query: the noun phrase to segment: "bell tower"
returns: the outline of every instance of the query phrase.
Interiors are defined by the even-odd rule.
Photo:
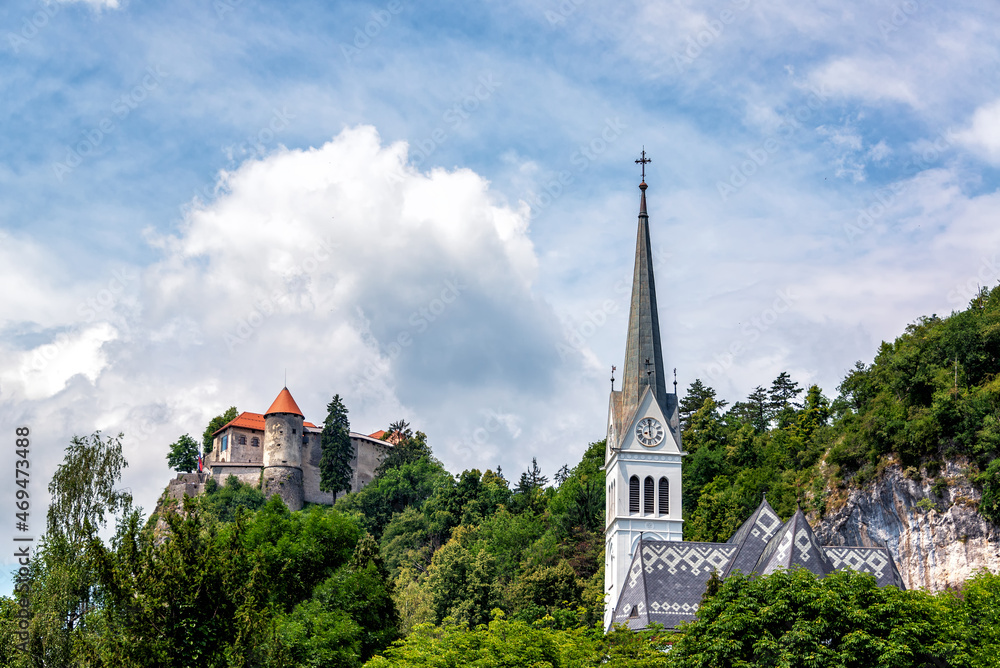
[[[659,326],[646,198],[645,165],[650,162],[643,150],[641,159],[635,160],[643,167],[633,283],[621,390],[611,390],[605,463],[607,502],[606,513],[605,628],[610,626],[613,610],[627,577],[633,554],[642,536],[648,539],[666,541],[682,541],[681,470],[682,451],[676,391],[667,393]]]

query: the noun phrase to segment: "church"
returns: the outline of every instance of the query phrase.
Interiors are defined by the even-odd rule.
[[[638,162],[643,166],[633,282],[621,390],[612,389],[609,404],[605,461],[607,501],[605,539],[605,629],[619,623],[638,630],[656,622],[669,629],[694,618],[712,572],[723,578],[736,571],[765,575],[780,569],[805,568],[821,577],[841,568],[872,573],[880,585],[904,586],[887,547],[822,547],[800,509],[785,523],[765,500],[726,543],[683,542],[682,489],[682,448],[677,391],[667,392],[653,271],[644,169],[649,160],[644,153]]]

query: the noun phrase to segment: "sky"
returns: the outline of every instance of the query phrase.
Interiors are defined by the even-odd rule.
[[[578,462],[588,443],[604,437],[611,366],[622,367],[637,219],[640,151],[647,151],[646,180],[665,366],[676,371],[680,393],[698,377],[732,403],[786,371],[803,386],[818,384],[831,399],[844,373],[921,317],[963,309],[978,289],[1000,281],[1000,6],[990,2],[725,0],[683,1],[508,0],[484,2],[192,0],[7,0],[0,8],[0,422],[13,449],[16,427],[31,428],[31,536],[43,532],[48,482],[73,435],[122,433],[128,467],[121,481],[148,514],[168,481],[167,447],[185,432],[198,437],[209,420],[229,407],[262,413],[286,383],[308,420],[321,423],[334,393],[344,398],[354,432],[371,433],[400,418],[426,433],[435,454],[452,472],[500,467],[514,481],[535,457],[546,475]],[[5,486],[0,535],[16,535],[13,486]],[[3,470],[14,477],[14,449]]]

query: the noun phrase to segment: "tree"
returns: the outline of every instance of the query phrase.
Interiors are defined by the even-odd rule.
[[[968,664],[962,641],[953,632],[949,608],[924,591],[902,591],[892,586],[880,588],[872,575],[842,570],[820,579],[803,568],[753,578],[737,573],[726,578],[716,594],[703,602],[695,621],[687,625],[670,653],[670,665],[683,668],[699,666],[839,666],[846,668],[877,666],[918,667]]]
[[[537,463],[537,459],[533,457],[531,466],[526,472],[522,473],[518,484],[514,491],[523,494],[529,494],[545,486],[548,482],[548,478],[542,474],[541,470]]]
[[[170,450],[166,457],[169,466],[176,471],[187,473],[196,469],[198,464],[198,443],[188,434],[184,434],[174,443],[170,445]]]
[[[99,431],[88,437],[73,436],[62,463],[58,466],[48,486],[51,498],[48,511],[46,533],[30,564],[28,575],[21,584],[30,590],[29,655],[36,658],[40,665],[74,665],[78,663],[80,647],[87,644],[90,631],[84,622],[96,608],[98,579],[93,562],[89,557],[89,546],[99,542],[98,531],[106,526],[109,515],[130,511],[132,500],[130,493],[115,488],[127,463],[122,453],[121,434],[116,437],[103,437]]]
[[[690,423],[691,416],[700,409],[708,400],[712,400],[719,409],[724,408],[728,402],[716,399],[716,392],[713,388],[706,386],[700,379],[696,379],[689,387],[686,394],[679,402],[679,410],[680,422],[682,431],[686,431]]]
[[[209,423],[203,434],[203,446],[202,451],[207,454],[213,451],[213,434],[227,424],[239,416],[236,406],[232,406],[222,414],[213,418]]]
[[[389,429],[383,437],[384,440],[394,445],[376,470],[375,474],[376,478],[382,476],[386,471],[408,464],[414,464],[423,460],[432,461],[432,452],[430,447],[427,443],[427,435],[420,431],[413,432],[406,420],[398,420],[390,425]]]
[[[328,412],[321,435],[320,490],[330,492],[335,495],[342,491],[350,491],[353,473],[351,462],[354,456],[354,451],[350,437],[350,427],[347,409],[337,393],[327,407]]]
[[[567,464],[565,464],[555,473],[554,480],[557,486],[561,486],[570,476],[570,470]]]

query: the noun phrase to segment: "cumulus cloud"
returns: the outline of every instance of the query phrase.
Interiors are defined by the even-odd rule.
[[[586,409],[603,385],[580,380],[586,373],[586,341],[563,355],[556,345],[564,342],[558,317],[533,291],[539,264],[530,240],[528,207],[499,202],[484,179],[468,169],[419,171],[409,163],[405,142],[383,146],[374,127],[349,128],[319,148],[277,151],[220,175],[219,197],[191,208],[175,234],[146,236],[161,256],[145,269],[110,270],[61,300],[59,313],[42,308],[59,290],[43,281],[47,259],[43,251],[26,252],[17,270],[27,279],[21,339],[8,335],[7,367],[0,369],[6,408],[37,433],[40,477],[54,469],[71,434],[124,432],[130,466],[126,479],[148,511],[170,475],[165,462],[166,446],[184,432],[198,435],[210,418],[234,404],[241,410],[263,411],[285,380],[310,421],[319,422],[333,393],[344,396],[355,430],[371,432],[402,416],[429,434],[435,451],[451,468],[520,468],[536,454],[548,469],[576,459],[587,442],[599,437],[604,420]]]
[[[954,139],[984,159],[993,164],[1000,164],[1000,98],[982,106],[975,110],[969,125],[953,134]]]

